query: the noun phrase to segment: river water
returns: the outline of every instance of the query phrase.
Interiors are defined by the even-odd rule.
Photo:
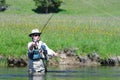
[[[64,69],[54,67],[52,68],[48,68],[48,71],[46,75],[34,75],[32,76],[28,74],[28,69],[26,68],[12,68],[0,67],[0,80],[120,80],[120,67],[84,67],[74,68],[66,69],[62,68]]]

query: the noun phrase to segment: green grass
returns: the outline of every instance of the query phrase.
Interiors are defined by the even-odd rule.
[[[119,9],[120,5],[120,0],[63,0],[64,2],[61,7],[62,11],[58,13],[54,13],[54,15],[45,29],[41,37],[42,41],[46,42],[48,46],[54,50],[66,48],[76,47],[79,48],[78,53],[79,54],[84,55],[88,53],[91,53],[95,51],[99,53],[102,56],[104,56],[119,55],[120,49],[120,21],[120,13]],[[31,10],[35,9],[35,5],[33,1],[34,0],[6,0],[7,4],[9,5],[8,9],[4,12],[0,12],[0,54],[7,56],[9,55],[14,56],[20,56],[26,54],[27,54],[27,43],[32,40],[28,36],[28,34],[32,32],[30,31],[34,28],[39,28],[37,29],[41,30],[43,26],[52,14],[38,14]]]

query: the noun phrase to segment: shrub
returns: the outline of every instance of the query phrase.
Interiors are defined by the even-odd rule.
[[[6,1],[4,0],[0,0],[0,11],[4,11],[6,8]]]
[[[58,12],[60,6],[62,2],[61,0],[34,0],[35,2],[36,7],[37,5],[37,10],[40,12],[46,13],[53,12]]]
[[[5,4],[5,0],[0,0],[0,6],[4,6]]]

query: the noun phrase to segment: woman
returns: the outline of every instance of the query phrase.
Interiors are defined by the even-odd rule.
[[[32,72],[41,72],[41,73],[46,71],[47,70],[45,65],[45,61],[47,61],[47,56],[50,56],[48,55],[53,56],[57,56],[57,53],[56,53],[51,49],[43,42],[40,40],[41,31],[40,33],[38,29],[34,29],[31,31],[33,32],[28,35],[32,38],[32,41],[28,43],[28,51],[29,65],[29,70],[30,74]]]

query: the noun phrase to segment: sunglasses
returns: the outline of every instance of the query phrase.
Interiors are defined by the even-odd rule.
[[[35,34],[32,36],[41,36],[39,34]]]

